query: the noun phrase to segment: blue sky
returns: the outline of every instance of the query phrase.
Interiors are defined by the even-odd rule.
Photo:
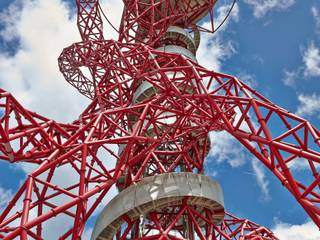
[[[248,82],[261,93],[277,104],[310,120],[316,127],[320,128],[319,114],[320,106],[320,2],[316,0],[301,1],[297,0],[239,0],[230,19],[223,29],[216,34],[202,36],[202,44],[198,54],[199,63],[212,69],[235,75]],[[71,9],[59,0],[43,0],[18,2],[2,0],[0,6],[0,86],[11,92],[27,107],[45,115],[61,121],[69,121],[75,118],[88,102],[66,83],[58,71],[56,60],[62,48],[79,39]],[[224,190],[225,202],[228,211],[242,217],[248,218],[279,232],[283,239],[289,239],[289,235],[285,235],[283,231],[291,232],[299,239],[315,240],[319,235],[314,238],[302,238],[298,235],[308,231],[318,235],[316,228],[310,226],[308,217],[288,192],[271,173],[257,162],[239,145],[227,136],[222,135],[223,142],[216,143],[217,136],[213,136],[214,148],[211,152],[206,164],[206,173],[220,182]],[[31,168],[26,166],[12,166],[6,163],[0,162],[0,209],[18,187]],[[118,23],[121,6],[115,5],[115,0],[103,1],[102,3],[113,22]],[[116,37],[108,27],[106,36]],[[303,168],[295,170],[303,177],[304,173]],[[276,127],[271,131],[276,131]]]

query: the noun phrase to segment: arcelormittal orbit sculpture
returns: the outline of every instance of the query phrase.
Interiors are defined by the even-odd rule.
[[[58,123],[23,108],[8,92],[1,90],[0,95],[1,118],[0,125],[0,158],[13,163],[37,164],[37,168],[30,174],[0,216],[0,239],[48,239],[48,231],[56,228],[57,239],[81,239],[86,224],[96,208],[115,185],[120,193],[104,207],[96,222],[91,239],[213,239],[277,239],[268,229],[225,212],[222,191],[218,183],[204,176],[204,161],[210,146],[208,135],[209,131],[225,131],[232,135],[271,171],[291,193],[318,227],[320,227],[319,190],[320,132],[305,120],[277,106],[235,77],[207,70],[197,63],[196,52],[199,45],[201,31],[209,31],[196,25],[204,16],[209,15],[211,19],[215,0],[125,0],[118,41],[104,39],[102,13],[98,0],[77,0],[78,26],[83,41],[64,49],[59,59],[59,67],[66,80],[92,101],[77,120],[69,124]],[[299,181],[289,167],[298,161],[305,161],[309,176]],[[271,125],[277,125],[277,132],[270,132]]]

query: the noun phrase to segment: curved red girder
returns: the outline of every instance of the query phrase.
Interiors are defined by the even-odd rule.
[[[191,28],[196,25],[201,31],[214,32],[213,17],[213,8],[217,0],[186,1],[177,1],[159,0],[155,2],[151,1],[133,0],[123,0],[125,6],[124,7],[119,33],[119,41],[122,42],[131,43],[142,42],[152,47],[157,47],[157,43],[166,31],[170,25],[180,26],[184,28]],[[208,13],[210,17],[211,25],[209,29],[206,29],[196,23]]]
[[[296,198],[317,225],[318,223],[319,194],[317,165],[319,157],[318,146],[312,143],[310,139],[318,140],[319,132],[306,121],[276,106],[234,77],[210,71],[189,61],[182,56],[162,53],[141,45],[129,45],[107,40],[108,45],[116,55],[117,60],[109,65],[109,72],[99,84],[101,92],[100,97],[95,97],[80,119],[74,122],[72,126],[79,126],[79,130],[74,130],[65,146],[57,147],[41,161],[41,165],[28,179],[1,217],[0,231],[11,233],[4,239],[9,239],[22,233],[41,236],[41,224],[63,213],[75,221],[74,226],[80,227],[66,232],[64,236],[81,234],[86,221],[113,184],[117,182],[122,173],[126,172],[126,185],[139,180],[151,166],[155,166],[156,173],[175,171],[182,165],[187,166],[188,172],[197,169],[201,174],[207,144],[199,144],[198,138],[205,139],[210,130],[225,130],[231,133],[273,172]],[[142,79],[150,82],[157,88],[158,94],[144,102],[132,106],[126,93],[121,91],[134,91],[135,84]],[[288,166],[299,160],[302,156],[310,165],[310,178],[315,179],[311,183],[295,180],[294,174]],[[54,174],[67,165],[81,181],[71,182],[69,186],[60,187],[52,183]],[[104,111],[99,102],[111,96],[118,96],[119,101],[110,103]],[[268,127],[276,122],[280,130],[272,139],[268,138]],[[163,117],[162,113],[170,113],[177,119],[170,125],[161,121]],[[21,199],[29,199],[18,212],[13,206]],[[26,219],[31,209],[38,212],[38,216],[30,220]],[[161,145],[174,145],[171,151],[161,151]],[[117,145],[127,145],[122,154],[118,156]],[[60,205],[53,204],[61,197],[68,199]],[[118,80],[112,84],[108,81],[118,72]],[[12,228],[8,226],[19,218],[21,223]],[[101,157],[100,150],[108,154],[109,160]],[[94,197],[97,199],[88,206],[86,202]],[[110,166],[110,158],[119,164]],[[159,159],[169,159],[164,165]],[[37,225],[38,233],[31,231]],[[130,62],[135,63],[134,67],[128,67]],[[150,127],[155,133],[150,136]],[[140,69],[149,69],[145,73]],[[148,57],[157,55],[156,59]],[[103,84],[111,84],[108,88]],[[193,89],[191,95],[188,89]]]
[[[227,212],[224,220],[219,226],[219,230],[217,230],[218,233],[217,240],[228,239],[228,237],[233,240],[237,239],[250,240],[248,239],[254,240],[252,239],[259,240],[269,240],[274,239],[274,240],[278,239],[270,230],[251,221],[246,219],[242,219],[234,216],[228,213]]]
[[[103,34],[103,22],[101,17],[100,8],[100,1],[98,0],[76,0],[77,6],[77,23],[80,34],[83,41],[96,40],[102,40],[104,39]]]
[[[110,40],[93,40],[75,44],[64,50],[59,59],[59,66],[67,81],[88,97],[92,98],[92,102],[84,111],[79,119],[70,124],[60,124],[24,109],[9,93],[1,89],[0,98],[1,117],[0,122],[0,158],[14,162],[30,162],[38,165],[0,216],[0,237],[4,239],[12,239],[19,236],[24,240],[29,238],[42,239],[52,222],[58,222],[64,218],[68,218],[70,225],[61,226],[60,239],[70,238],[77,239],[83,234],[85,224],[94,211],[115,184],[125,187],[148,175],[177,171],[203,172],[203,164],[207,151],[208,132],[213,131],[227,131],[232,135],[273,172],[297,200],[316,224],[320,227],[319,212],[319,181],[318,166],[320,160],[319,147],[319,131],[307,121],[275,105],[237,78],[228,75],[210,71],[180,55],[170,54],[157,51],[144,44],[123,43]],[[133,104],[135,91],[143,81],[151,83],[157,91],[142,102]],[[303,162],[305,166],[308,178],[298,180],[290,166]],[[91,35],[90,30],[99,25],[99,17],[83,29],[79,28],[84,40],[89,40]],[[87,67],[92,76],[87,78],[81,67]],[[60,182],[59,176],[69,177],[69,181]],[[97,5],[92,4],[92,13],[99,10]],[[277,126],[277,132],[270,132],[271,126]],[[118,150],[119,146],[125,146],[119,155]],[[247,239],[260,239],[249,235]]]
[[[23,108],[12,95],[0,88],[0,107],[1,111],[0,130],[0,158],[14,163],[21,161],[40,164],[42,163],[41,158],[45,157],[64,144],[70,137],[73,133],[79,129],[78,124],[67,124],[57,123],[40,115]]]
[[[195,207],[186,203],[186,201],[182,201],[182,204],[167,207],[150,212],[146,215],[133,221],[128,217],[124,216],[122,217],[123,223],[115,237],[116,240],[132,239],[133,240],[143,239],[152,240],[165,239],[182,240],[186,239],[193,240],[197,239],[206,240],[275,240],[279,239],[268,229],[246,219],[238,218],[228,213],[225,213],[225,219],[220,223],[216,223],[214,217],[217,213],[211,211],[205,208]]]

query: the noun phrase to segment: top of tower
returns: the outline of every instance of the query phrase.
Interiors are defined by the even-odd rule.
[[[213,7],[216,1],[210,0],[153,0],[155,1],[147,0],[124,0],[126,7],[133,4],[137,6],[139,15],[146,13],[144,19],[146,22],[150,19],[150,23],[168,21],[175,19],[175,24],[185,28],[191,27],[191,26],[199,21],[205,16],[206,16]]]
[[[166,31],[169,27],[175,25],[184,28],[190,28],[196,24],[209,13],[212,13],[212,10],[216,2],[215,0],[140,0],[124,0],[124,4],[125,6],[120,31],[120,40],[123,40],[127,42],[142,41],[151,44],[159,39]]]

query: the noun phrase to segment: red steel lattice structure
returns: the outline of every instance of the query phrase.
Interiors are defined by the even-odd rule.
[[[82,41],[64,49],[59,59],[59,67],[66,80],[92,101],[77,120],[69,124],[59,123],[30,111],[26,109],[4,90],[0,90],[0,106],[2,114],[0,120],[0,158],[11,163],[24,163],[37,165],[36,169],[30,174],[0,216],[0,239],[43,239],[52,224],[58,224],[60,220],[67,218],[73,224],[59,228],[59,239],[81,239],[86,222],[115,185],[120,189],[126,188],[146,177],[164,173],[184,171],[202,174],[209,143],[208,136],[209,131],[225,131],[232,135],[274,174],[295,198],[318,227],[320,227],[319,190],[320,177],[318,172],[320,135],[319,131],[307,121],[274,104],[236,77],[208,70],[183,54],[177,54],[163,50],[163,46],[174,45],[190,49],[186,42],[167,34],[170,27],[177,26],[183,29],[193,29],[196,48],[198,32],[196,23],[214,7],[215,0],[187,1],[161,0],[157,1],[137,0],[124,0],[124,8],[118,41],[104,39],[100,5],[98,0],[77,0],[78,14],[78,25]],[[204,216],[192,206],[184,204],[172,206],[164,212],[149,215],[149,228],[157,231],[135,239],[185,239],[170,234],[171,229],[179,230],[178,217],[182,214],[188,218],[193,232],[190,239],[196,236],[201,239],[277,239],[269,230],[254,223],[226,214],[223,222],[217,225],[211,220],[214,212]],[[299,180],[289,166],[302,162],[306,165],[308,177]],[[151,86],[141,99],[136,94],[143,85]],[[59,181],[67,169],[71,177],[66,181]],[[124,240],[126,231],[119,231],[115,238]],[[127,219],[127,229],[137,223]],[[159,221],[170,217],[172,225],[166,226],[167,221]],[[277,132],[270,132],[271,126],[277,125]]]

